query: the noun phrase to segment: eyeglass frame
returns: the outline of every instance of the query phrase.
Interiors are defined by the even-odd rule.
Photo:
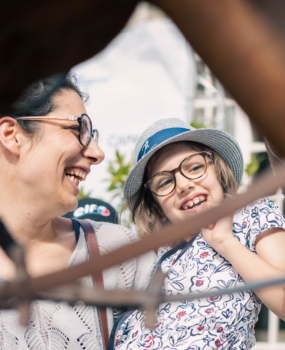
[[[176,179],[175,174],[179,171],[181,175],[190,180],[196,180],[200,178],[205,175],[206,171],[207,171],[208,165],[206,158],[206,156],[212,157],[212,153],[210,152],[202,151],[204,152],[198,152],[187,157],[183,160],[181,162],[179,166],[169,171],[164,171],[160,172],[155,175],[144,184],[145,189],[149,189],[153,194],[160,197],[164,197],[169,195],[175,190],[176,186]],[[184,161],[196,155],[200,155],[204,158],[205,164],[206,165],[205,170],[202,175],[199,176],[193,179],[194,178],[188,178],[181,170],[181,166]],[[174,182],[174,187],[170,193],[163,195],[159,195],[153,191],[150,187],[150,182],[157,176],[162,174],[165,173],[169,173],[173,176]]]
[[[91,140],[92,137],[98,145],[99,137],[99,131],[96,129],[92,129],[92,122],[89,116],[85,113],[83,113],[80,117],[72,116],[63,117],[55,116],[33,116],[17,117],[14,119],[19,120],[32,120],[36,121],[47,120],[56,120],[73,121],[77,121],[79,125],[78,135],[78,139],[80,143],[83,147],[87,147],[89,144]],[[89,120],[91,127],[91,132],[89,140],[87,144],[88,145],[83,145],[81,141],[80,136],[82,124],[82,120],[83,116],[86,116]],[[68,128],[70,129],[74,128],[72,126]]]

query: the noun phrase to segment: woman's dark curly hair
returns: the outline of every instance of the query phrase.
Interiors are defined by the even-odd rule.
[[[54,90],[57,83],[57,79],[52,77],[50,78],[43,79],[34,83],[26,89],[18,101],[14,104],[14,111],[9,115],[13,118],[25,116],[44,116],[56,109],[56,103],[54,97],[61,94],[64,90],[68,90],[76,92],[80,97],[84,103],[88,101],[88,95],[84,93],[79,89],[76,76],[74,73],[69,73],[66,78],[57,90],[48,97],[42,101],[40,100],[50,92]],[[18,122],[22,129],[28,134],[33,135],[37,130],[39,125],[39,121],[29,121],[19,120]],[[37,101],[40,101],[38,104]]]
[[[156,162],[162,154],[169,148],[173,148],[174,144],[172,143],[160,149],[151,157],[146,166],[141,187],[134,196],[133,196],[126,202],[126,207],[131,209],[132,222],[136,225],[140,235],[149,234],[158,230],[161,226],[161,220],[164,216],[162,209],[154,197],[151,191],[145,189],[144,185],[150,178],[151,172]],[[236,194],[237,190],[237,184],[234,176],[228,164],[211,148],[200,143],[184,141],[176,143],[177,147],[185,146],[191,150],[199,152],[203,151],[210,152],[212,155],[211,160],[213,164],[217,178],[222,187],[225,196],[230,196]]]

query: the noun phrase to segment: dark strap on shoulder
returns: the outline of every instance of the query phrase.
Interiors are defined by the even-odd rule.
[[[109,343],[108,350],[114,350],[115,348],[115,339],[117,331],[120,327],[125,321],[135,310],[136,309],[129,308],[128,310],[118,317],[118,318],[114,323],[111,333]]]
[[[71,220],[72,220],[75,231],[76,241],[77,244],[79,239],[80,233],[80,225],[78,221],[76,220],[78,219],[71,218]]]
[[[100,255],[96,234],[92,225],[88,221],[84,220],[80,220],[76,219],[82,228],[85,234],[89,252],[89,257],[95,257]],[[104,343],[106,350],[108,349],[109,335],[108,328],[107,313],[107,309],[104,307],[99,307],[99,314]],[[91,276],[93,277],[94,285],[98,287],[104,287],[103,276],[102,272]]]

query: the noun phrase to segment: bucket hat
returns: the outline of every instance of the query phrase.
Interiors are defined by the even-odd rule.
[[[169,118],[156,121],[145,130],[137,141],[133,157],[133,166],[126,180],[124,187],[124,197],[127,202],[141,187],[144,173],[147,163],[154,153],[163,147],[171,143],[182,141],[192,141],[206,145],[216,151],[229,166],[235,177],[238,188],[241,182],[243,171],[243,159],[240,147],[235,139],[228,133],[218,129],[206,128],[196,129],[177,118]]]

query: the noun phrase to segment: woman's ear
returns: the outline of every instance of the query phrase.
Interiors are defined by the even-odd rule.
[[[21,136],[20,129],[19,125],[16,120],[11,117],[7,116],[0,118],[0,141],[3,147],[9,152],[15,156],[19,156],[20,152]]]

